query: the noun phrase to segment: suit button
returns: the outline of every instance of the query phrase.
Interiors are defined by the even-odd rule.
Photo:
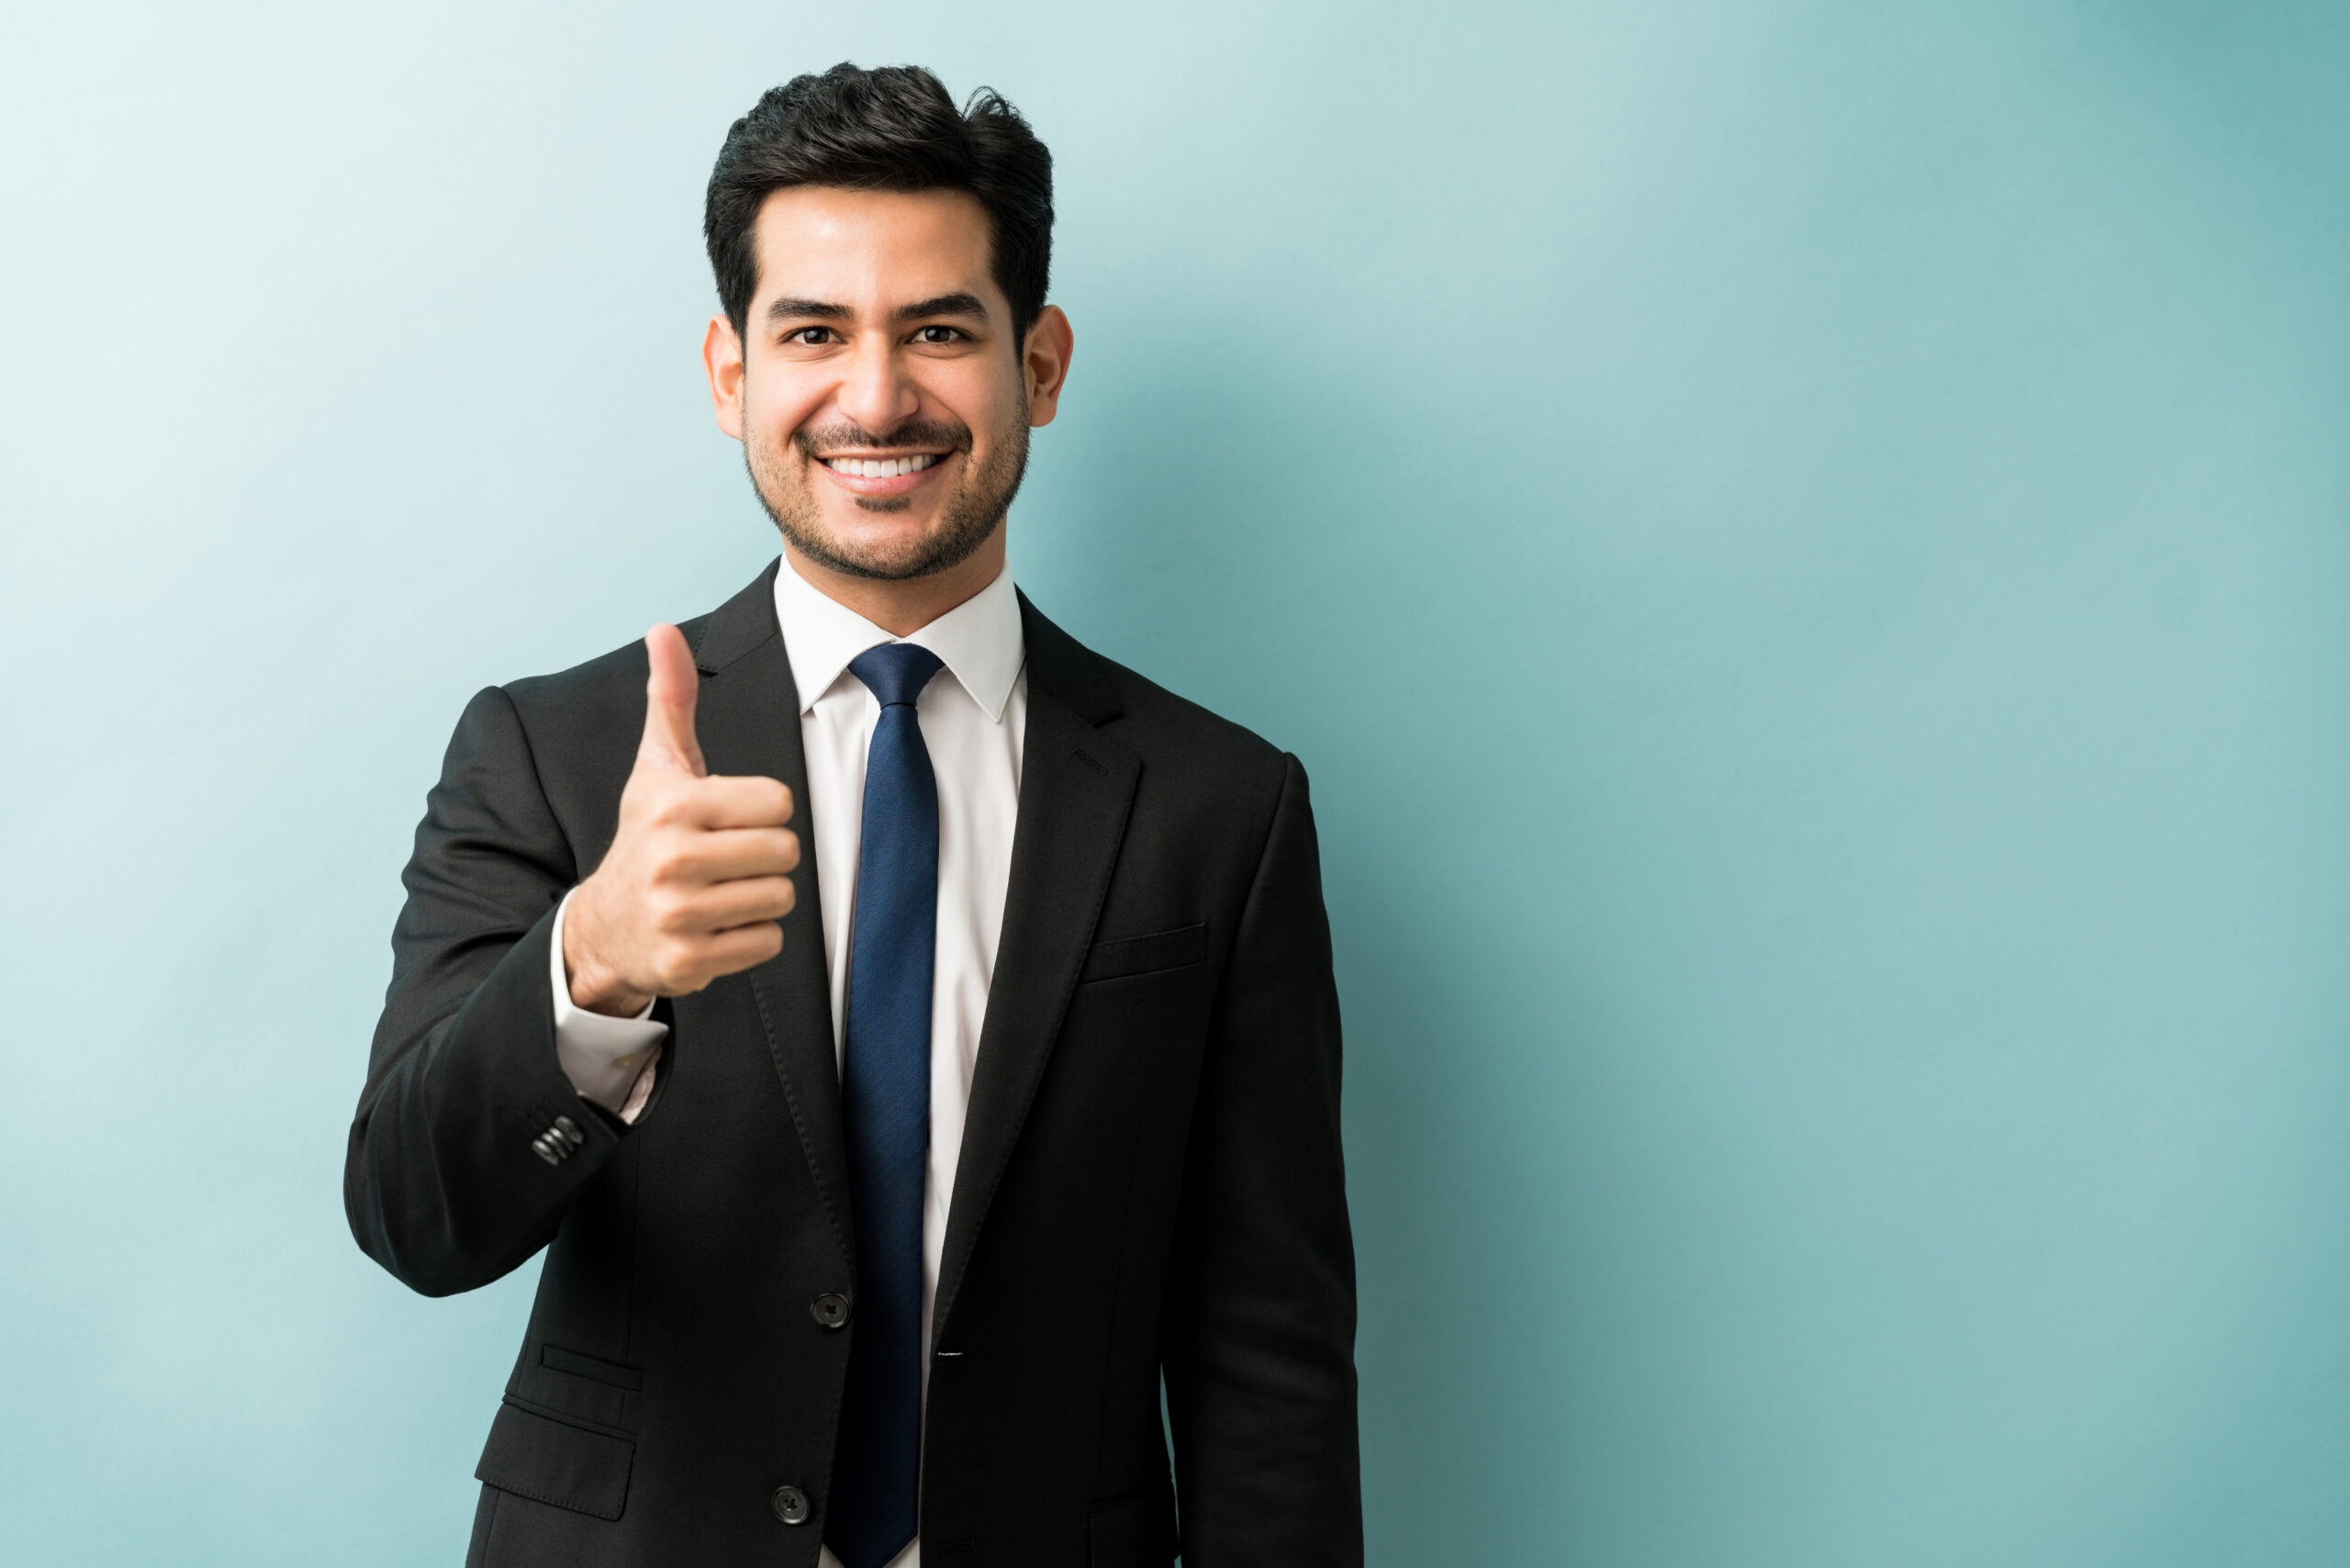
[[[805,1493],[797,1487],[786,1484],[778,1488],[771,1498],[771,1507],[778,1519],[787,1525],[796,1526],[805,1523],[811,1516],[810,1502]]]
[[[571,1148],[552,1133],[545,1133],[533,1139],[530,1146],[541,1159],[551,1166],[560,1165],[568,1156]]]
[[[811,1315],[816,1322],[826,1329],[837,1329],[846,1325],[850,1316],[850,1303],[845,1295],[827,1292],[817,1296],[811,1305]]]

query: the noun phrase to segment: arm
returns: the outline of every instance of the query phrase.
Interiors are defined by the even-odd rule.
[[[1204,1063],[1187,1165],[1162,1352],[1171,1420],[1186,1568],[1360,1564],[1362,1554],[1354,1364],[1355,1285],[1339,1134],[1340,1028],[1315,833],[1304,771],[1292,757],[1242,918]]]
[[[394,933],[395,972],[349,1144],[345,1209],[362,1249],[424,1294],[447,1294],[496,1280],[545,1244],[643,1106],[652,1080],[620,1064],[666,1030],[648,1018],[655,998],[686,995],[778,952],[800,853],[789,789],[770,778],[709,778],[692,729],[698,678],[683,636],[666,624],[648,633],[645,728],[620,801],[613,843],[587,879],[547,801],[528,737],[509,697],[495,689],[478,694],[459,722],[404,878],[409,895]]]
[[[408,897],[393,933],[394,973],[349,1142],[344,1186],[347,1214],[361,1248],[414,1289],[438,1295],[476,1287],[509,1272],[548,1241],[569,1205],[619,1144],[620,1127],[582,1101],[556,1053],[550,939],[559,902],[579,878],[571,846],[548,808],[519,717],[502,690],[477,694],[460,720],[403,877]],[[543,1151],[568,1149],[552,1162]]]

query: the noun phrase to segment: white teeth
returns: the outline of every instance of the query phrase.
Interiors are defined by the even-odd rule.
[[[935,454],[918,454],[903,458],[880,460],[848,458],[825,459],[826,465],[844,475],[871,478],[890,477],[925,469],[940,460]]]

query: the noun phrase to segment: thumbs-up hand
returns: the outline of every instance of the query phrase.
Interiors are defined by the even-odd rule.
[[[636,1014],[655,996],[685,995],[777,956],[784,936],[778,922],[794,907],[790,873],[800,860],[800,838],[787,826],[794,809],[790,790],[772,778],[707,776],[693,724],[699,678],[680,632],[659,624],[644,638],[650,665],[645,723],[634,767],[622,793],[615,840],[597,869],[574,892],[565,916],[564,959],[574,1005],[618,1017]]]

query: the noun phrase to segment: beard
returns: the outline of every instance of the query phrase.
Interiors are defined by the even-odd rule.
[[[1023,479],[1029,449],[1025,398],[1015,420],[1002,432],[986,460],[976,466],[968,462],[974,443],[969,428],[959,421],[912,420],[881,437],[848,422],[800,428],[783,445],[756,435],[744,442],[745,462],[755,492],[785,539],[799,552],[821,566],[849,576],[883,580],[912,579],[947,570],[970,557],[1001,525]],[[960,481],[945,500],[935,527],[915,540],[895,546],[862,545],[825,527],[814,488],[813,470],[822,449],[947,446],[966,459]],[[855,505],[870,513],[905,512],[912,498],[852,497]]]

